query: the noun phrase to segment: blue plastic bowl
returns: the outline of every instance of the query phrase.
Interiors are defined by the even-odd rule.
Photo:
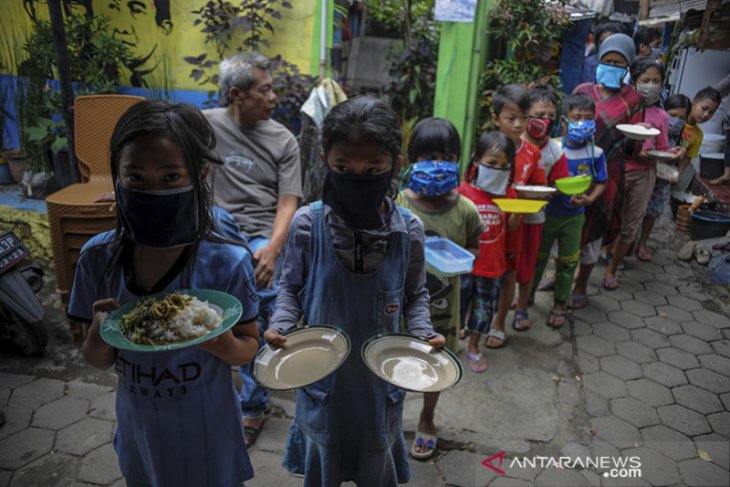
[[[471,272],[475,258],[473,254],[446,238],[432,238],[425,241],[425,253],[427,272],[444,277],[452,277]]]
[[[730,229],[730,215],[713,211],[704,210],[691,213],[693,220],[691,232],[692,240],[699,240],[712,238],[723,237]]]

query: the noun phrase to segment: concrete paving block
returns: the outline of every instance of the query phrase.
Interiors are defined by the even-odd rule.
[[[630,396],[634,397],[647,404],[654,407],[675,403],[670,389],[658,383],[648,379],[643,378],[638,380],[628,381],[626,384]]]
[[[615,377],[604,372],[599,372],[591,374],[587,374],[583,376],[584,387],[588,390],[592,391],[608,399],[622,397],[626,396],[627,393],[625,385],[623,381]]]
[[[704,310],[704,307],[699,301],[683,295],[674,296],[669,299],[671,305],[690,312],[699,311]]]
[[[691,437],[699,435],[706,434],[711,432],[711,428],[704,416],[683,406],[675,405],[663,406],[656,408],[660,418],[665,425]]]
[[[639,428],[655,425],[660,422],[658,417],[654,408],[632,397],[614,399],[610,401],[610,410],[616,416]]]
[[[730,393],[728,393],[721,395],[720,398],[726,410],[730,410]]]
[[[0,373],[0,387],[11,389],[13,389],[30,382],[36,379],[36,377],[32,375],[16,374]]]
[[[32,410],[23,406],[18,406],[12,405],[10,406],[5,406],[2,410],[5,416],[6,421],[4,425],[0,430],[0,441],[7,437],[25,429],[30,423],[32,414]]]
[[[13,477],[11,487],[65,486],[72,485],[76,486],[76,472],[79,459],[70,455],[51,452],[30,463],[22,468],[16,471]]]
[[[116,420],[115,407],[115,392],[110,392],[98,397],[90,403],[89,416],[101,419],[112,420]]]
[[[580,472],[586,479],[591,487],[601,487],[601,477],[593,471],[585,470],[581,470]]]
[[[54,434],[52,431],[30,427],[19,432],[0,441],[0,468],[15,470],[46,454],[50,451],[53,444]]]
[[[604,322],[608,321],[607,314],[601,310],[590,305],[592,302],[591,298],[589,298],[589,306],[579,309],[573,311],[573,315],[574,319],[579,319],[586,322],[591,324],[594,323]]]
[[[695,355],[679,349],[669,347],[671,348],[667,348],[656,350],[660,361],[674,366],[683,370],[688,370],[699,367],[699,362]]]
[[[642,318],[645,318],[658,315],[657,314],[656,310],[653,306],[637,301],[630,300],[621,302],[621,308],[626,311]]]
[[[687,375],[689,382],[716,394],[720,394],[730,392],[730,377],[719,374],[711,370],[701,368],[688,371]]]
[[[4,407],[7,403],[9,400],[11,394],[11,390],[9,388],[1,387],[0,388],[0,407]]]
[[[637,443],[641,441],[641,437],[638,428],[623,420],[615,416],[607,416],[599,418],[592,418],[591,423],[597,437],[602,439],[618,448],[630,448],[636,446]]]
[[[717,395],[693,385],[682,385],[684,386],[675,387],[672,391],[677,403],[705,415],[723,410],[723,407]]]
[[[100,484],[108,484],[122,477],[118,464],[118,460],[111,443],[108,443],[88,453],[82,458],[78,474],[78,478],[83,481]]]
[[[498,477],[497,472],[481,464],[487,458],[483,455],[459,450],[454,450],[449,452],[437,461],[438,468],[444,477],[447,484],[462,487],[481,487],[485,486]],[[498,462],[496,459],[494,465],[503,470],[510,464],[505,460],[501,467],[498,466]]]
[[[637,291],[633,293],[634,299],[639,302],[652,306],[659,306],[668,304],[666,299],[664,295],[655,292],[651,290],[644,291]]]
[[[616,352],[614,345],[610,342],[597,336],[585,336],[576,338],[577,349],[591,354],[597,357],[601,357],[615,354]]]
[[[592,326],[594,335],[605,339],[613,343],[628,341],[630,338],[629,332],[624,328],[612,323],[599,323]]]
[[[282,453],[287,439],[288,433],[292,420],[271,417],[267,420],[261,433],[253,446],[248,450],[254,450],[259,449],[265,451]]]
[[[609,414],[608,404],[608,400],[601,396],[596,393],[592,392],[588,390],[585,390],[586,402],[586,409],[589,415],[593,417],[598,417],[605,416]]]
[[[523,480],[506,477],[499,477],[492,481],[489,485],[489,487],[531,487],[533,484],[527,481]],[[421,484],[424,485],[432,485],[430,484]]]
[[[622,327],[628,330],[642,328],[645,326],[643,319],[636,315],[632,313],[626,311],[620,310],[622,311],[613,311],[608,313],[609,321],[614,324]]]
[[[557,371],[560,376],[569,378],[573,381],[577,371],[575,366],[570,362],[564,359],[561,359],[558,365]]]
[[[654,450],[644,447],[629,449],[622,452],[623,457],[638,457],[641,464],[641,479],[653,485],[672,485],[681,481],[680,477],[674,461]]]
[[[620,284],[621,289],[633,292],[638,292],[646,290],[645,283],[632,279],[622,278]],[[601,279],[600,286],[602,289],[602,274]]]
[[[721,411],[707,416],[707,420],[709,421],[710,425],[715,433],[722,435],[727,438],[730,438],[730,412],[726,411]]]
[[[410,484],[439,487],[446,487],[446,483],[434,462],[430,461],[417,461],[410,459],[411,473],[411,479]]]
[[[687,351],[689,353],[697,355],[711,353],[713,349],[705,341],[687,334],[669,336],[671,342],[674,347]]]
[[[727,487],[730,483],[730,472],[727,470],[698,458],[687,460],[678,463],[679,472],[685,485],[695,487]]]
[[[577,384],[561,381],[558,385],[558,399],[560,403],[568,409],[568,413],[572,413],[572,410],[581,403],[580,390],[579,386]]]
[[[654,282],[656,280],[655,275],[642,269],[631,269],[623,272],[624,280],[629,280],[637,282],[646,283]]]
[[[114,426],[111,421],[92,418],[86,418],[63,429],[57,433],[55,449],[81,456],[98,447],[112,440]]]
[[[730,339],[726,339],[728,338],[722,340],[713,342],[710,344],[716,353],[724,356],[730,358]]]
[[[33,409],[40,407],[42,405],[63,397],[64,382],[60,380],[41,378],[20,386],[13,390],[9,403],[11,405],[18,405]]]
[[[611,296],[603,295],[598,295],[588,299],[589,307],[591,308],[602,311],[606,313],[612,311],[617,311],[621,309],[619,302]]]
[[[712,462],[725,469],[730,469],[730,440],[726,437],[720,435],[716,433],[711,434],[699,436],[694,438],[694,444],[697,450],[701,450],[708,454]]]
[[[682,329],[679,324],[669,319],[657,316],[653,316],[644,320],[648,329],[655,331],[667,336],[682,333]]]
[[[249,453],[251,462],[254,469],[254,478],[245,482],[247,486],[258,487],[279,486],[294,476],[281,466],[281,453],[275,453],[267,451],[251,449]]]
[[[707,324],[712,326],[718,329],[730,328],[730,317],[724,316],[718,313],[702,309],[704,310],[694,311],[693,313],[694,317],[697,322]]]
[[[592,334],[593,330],[591,325],[584,321],[583,320],[575,319],[572,324],[573,334],[576,336],[584,336]]]
[[[612,290],[607,290],[601,286],[599,289],[599,293],[610,297],[620,302],[634,299],[632,290],[627,288],[623,285],[625,281],[621,281],[621,285],[618,289]]]
[[[91,401],[101,396],[114,390],[112,387],[104,386],[96,384],[84,382],[77,379],[67,382],[66,384],[68,392],[68,396],[87,400]]]
[[[700,363],[702,367],[712,370],[726,376],[730,376],[730,359],[721,356],[716,354],[707,354],[705,355],[700,355],[698,358]]]
[[[624,380],[628,380],[637,379],[643,377],[643,373],[639,364],[627,358],[620,355],[611,355],[613,356],[604,357],[599,360],[601,370]]]
[[[34,426],[58,430],[85,418],[89,409],[89,401],[67,396],[41,406],[35,413],[32,422]]]
[[[646,328],[631,331],[632,338],[637,342],[650,348],[657,349],[667,347],[671,345],[671,343],[668,338],[664,335],[648,329]]]
[[[589,373],[596,372],[600,370],[600,366],[597,358],[589,353],[581,351],[578,351],[576,355],[577,359],[577,363],[580,370],[583,374]]]
[[[594,437],[591,443],[590,449],[592,453],[592,457],[612,457],[617,458],[621,456],[620,450],[613,445],[604,440],[599,437]],[[599,467],[596,471],[600,474],[604,471]],[[630,445],[631,447],[638,446],[638,441],[635,445]]]
[[[643,445],[654,450],[675,461],[688,459],[696,457],[697,453],[694,442],[687,436],[672,429],[664,425],[655,425],[641,430]]]
[[[682,370],[662,362],[653,362],[646,364],[642,364],[642,368],[644,372],[645,377],[668,387],[673,387],[688,383],[687,378]]]
[[[696,321],[686,322],[681,324],[683,331],[688,334],[709,342],[709,341],[720,340],[722,337],[721,332],[717,329],[708,324],[700,323]]]
[[[579,458],[585,458],[590,456],[590,450],[586,446],[572,442],[571,442],[564,445],[561,449],[561,456],[568,457],[572,459]]]
[[[6,487],[8,486],[13,472],[12,472],[8,470],[0,470],[0,487]]]
[[[667,296],[671,296],[679,294],[678,289],[674,286],[670,285],[657,281],[652,282],[645,283],[646,290],[651,292],[662,297]],[[635,293],[636,299],[640,299],[639,298]]]
[[[693,318],[691,313],[677,307],[669,305],[671,306],[660,306],[656,308],[658,316],[664,317],[679,323],[686,321],[691,321]]]
[[[580,474],[577,470],[571,469],[566,469],[546,468],[535,480],[535,485],[550,487],[562,487],[569,486],[573,487],[588,486],[590,485],[587,479]]]
[[[617,352],[621,355],[639,363],[646,363],[658,360],[657,356],[653,349],[633,341],[628,341],[616,344]]]

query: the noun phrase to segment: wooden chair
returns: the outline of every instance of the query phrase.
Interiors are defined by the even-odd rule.
[[[116,213],[108,211],[112,203],[95,203],[94,201],[101,193],[113,191],[110,163],[110,139],[117,121],[128,108],[145,98],[135,96],[110,94],[102,95],[79,96],[74,101],[75,150],[82,179],[81,183],[74,184],[52,194],[46,198],[57,287],[64,307],[68,305],[69,294],[72,286],[75,267],[82,247],[93,235],[115,228],[116,220]]]

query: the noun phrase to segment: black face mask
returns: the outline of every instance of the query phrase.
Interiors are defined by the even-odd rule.
[[[148,247],[163,248],[187,245],[195,242],[199,225],[197,205],[194,187],[192,185],[174,189],[153,191],[141,191],[124,188],[118,180],[115,186],[116,196],[123,231],[134,242]]]
[[[379,175],[367,175],[339,174],[328,170],[324,184],[322,200],[334,210],[350,226],[357,229],[376,229],[382,226],[383,220],[379,210],[390,186],[393,170]]]

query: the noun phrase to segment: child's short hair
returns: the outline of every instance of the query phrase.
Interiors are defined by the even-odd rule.
[[[633,37],[634,42],[637,55],[639,52],[641,44],[648,46],[656,39],[661,38],[662,34],[658,28],[652,27],[639,27]]]
[[[722,101],[722,97],[719,91],[709,86],[707,86],[696,93],[692,101],[693,103],[697,103],[703,100],[707,99],[714,102],[719,106]]]
[[[595,113],[595,103],[587,94],[571,94],[564,99],[562,103],[562,113],[567,116],[572,110],[576,109],[590,111]]]
[[[664,67],[659,63],[655,60],[647,58],[640,58],[633,62],[630,68],[630,74],[631,80],[635,83],[638,78],[647,71],[652,68],[657,68],[663,82],[665,75]]]
[[[685,95],[683,94],[676,94],[668,96],[664,103],[664,110],[679,109],[685,109],[689,111],[691,108],[692,101]]]
[[[367,142],[382,145],[395,161],[401,153],[402,138],[399,119],[393,110],[382,100],[367,96],[359,96],[340,103],[333,107],[324,120],[322,134],[322,146],[326,155],[336,142],[355,141]]]
[[[431,117],[420,121],[416,124],[411,134],[408,146],[407,153],[408,159],[410,163],[415,162],[418,157],[435,153],[442,153],[446,155],[455,154],[457,162],[461,156],[461,149],[460,138],[457,130],[451,122],[442,118]]]
[[[492,103],[492,109],[494,114],[498,116],[507,104],[511,104],[515,105],[524,112],[528,112],[530,105],[530,100],[528,92],[526,88],[519,84],[508,84],[499,88],[493,96]]]
[[[547,104],[553,104],[557,109],[558,103],[558,98],[556,93],[554,89],[549,86],[541,85],[529,90],[528,95],[529,95],[530,107],[537,102],[541,101]]]
[[[478,138],[471,160],[470,160],[465,173],[467,181],[472,181],[476,176],[478,161],[488,152],[495,149],[505,154],[510,165],[513,165],[516,157],[516,148],[514,142],[505,134],[499,131],[483,132]]]

